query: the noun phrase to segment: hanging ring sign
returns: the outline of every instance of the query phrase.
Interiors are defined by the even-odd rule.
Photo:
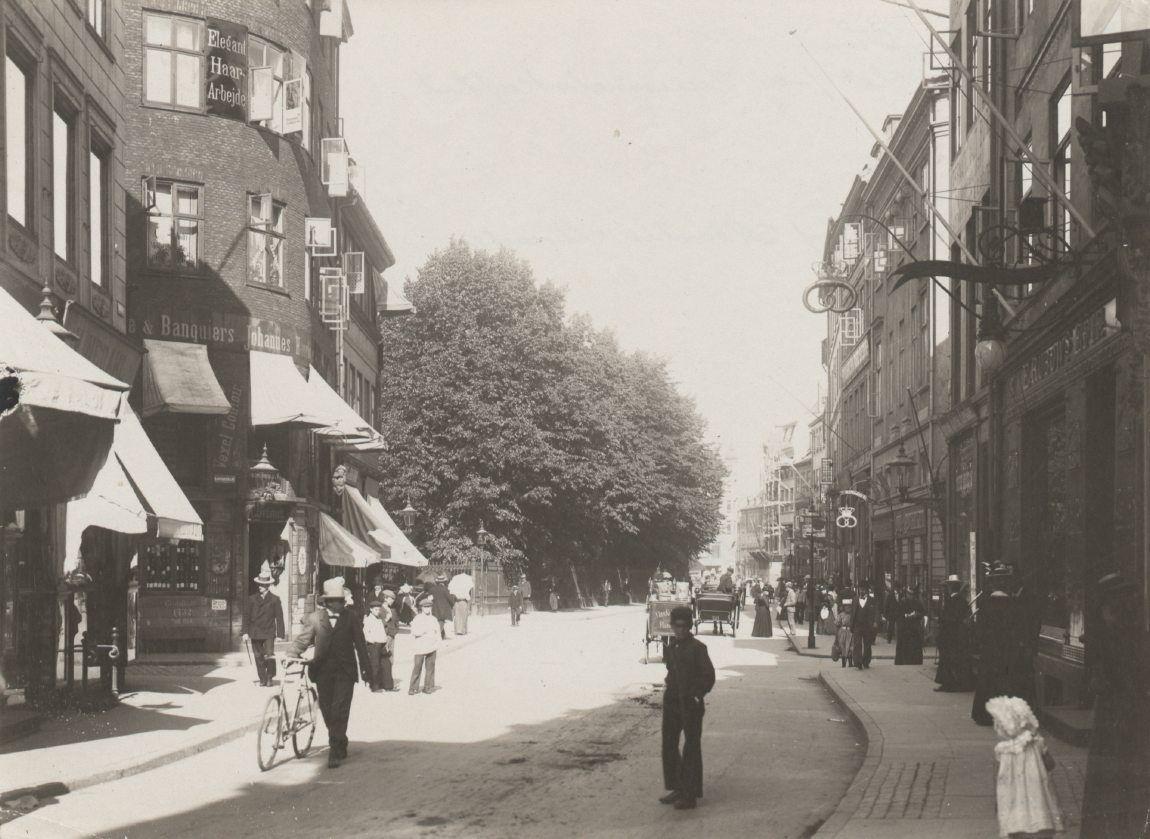
[[[854,528],[857,524],[857,518],[854,513],[855,508],[847,506],[839,508],[839,515],[836,520],[836,525],[841,528]]]

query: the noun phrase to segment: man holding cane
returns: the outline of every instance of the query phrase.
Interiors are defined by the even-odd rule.
[[[259,575],[254,580],[258,587],[258,593],[249,597],[243,614],[242,631],[244,640],[249,642],[261,686],[271,686],[276,673],[276,662],[274,656],[275,639],[287,637],[281,600],[269,590],[274,583],[268,564],[264,563]]]
[[[690,608],[679,606],[671,610],[670,621],[674,636],[665,647],[664,654],[667,670],[664,693],[662,732],[662,754],[664,785],[670,792],[659,799],[662,803],[673,804],[676,810],[696,808],[698,798],[702,796],[702,770],[701,737],[704,712],[704,697],[715,685],[715,673],[706,646],[691,634],[693,615]],[[680,734],[684,739],[682,753],[679,748]]]

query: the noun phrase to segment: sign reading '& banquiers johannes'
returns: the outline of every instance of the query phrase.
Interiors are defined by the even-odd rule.
[[[248,59],[247,55],[248,27],[225,21],[207,18],[206,25],[207,34],[206,91],[206,110],[209,114],[247,122],[248,109]]]

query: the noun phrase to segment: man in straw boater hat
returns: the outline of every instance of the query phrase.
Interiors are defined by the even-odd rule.
[[[258,576],[253,578],[259,592],[248,597],[243,614],[242,627],[242,638],[250,643],[255,665],[261,686],[271,686],[276,675],[276,663],[274,655],[274,646],[277,638],[286,638],[284,615],[281,600],[270,591],[275,582],[268,562],[264,562]]]
[[[320,708],[329,736],[329,768],[338,767],[348,754],[346,733],[355,683],[360,679],[370,684],[371,674],[362,621],[357,611],[346,609],[344,581],[340,576],[324,581],[318,608],[306,616],[303,629],[290,646],[288,656],[299,658],[309,648],[314,646],[314,655],[310,664],[310,676],[317,689]]]
[[[702,768],[701,737],[704,712],[704,697],[715,685],[715,672],[705,645],[692,635],[693,613],[689,607],[677,606],[670,611],[670,622],[674,635],[665,646],[664,655],[667,671],[664,693],[662,727],[662,757],[664,785],[669,792],[660,799],[662,803],[673,804],[676,809],[693,809],[702,795]],[[684,741],[681,753],[679,744],[681,735]]]

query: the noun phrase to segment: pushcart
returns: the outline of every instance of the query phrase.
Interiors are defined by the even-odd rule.
[[[689,600],[667,599],[657,598],[653,596],[647,602],[647,623],[645,637],[645,652],[644,663],[649,663],[650,646],[654,644],[663,648],[668,638],[673,635],[670,620],[670,615],[673,608],[680,607],[692,608]]]

